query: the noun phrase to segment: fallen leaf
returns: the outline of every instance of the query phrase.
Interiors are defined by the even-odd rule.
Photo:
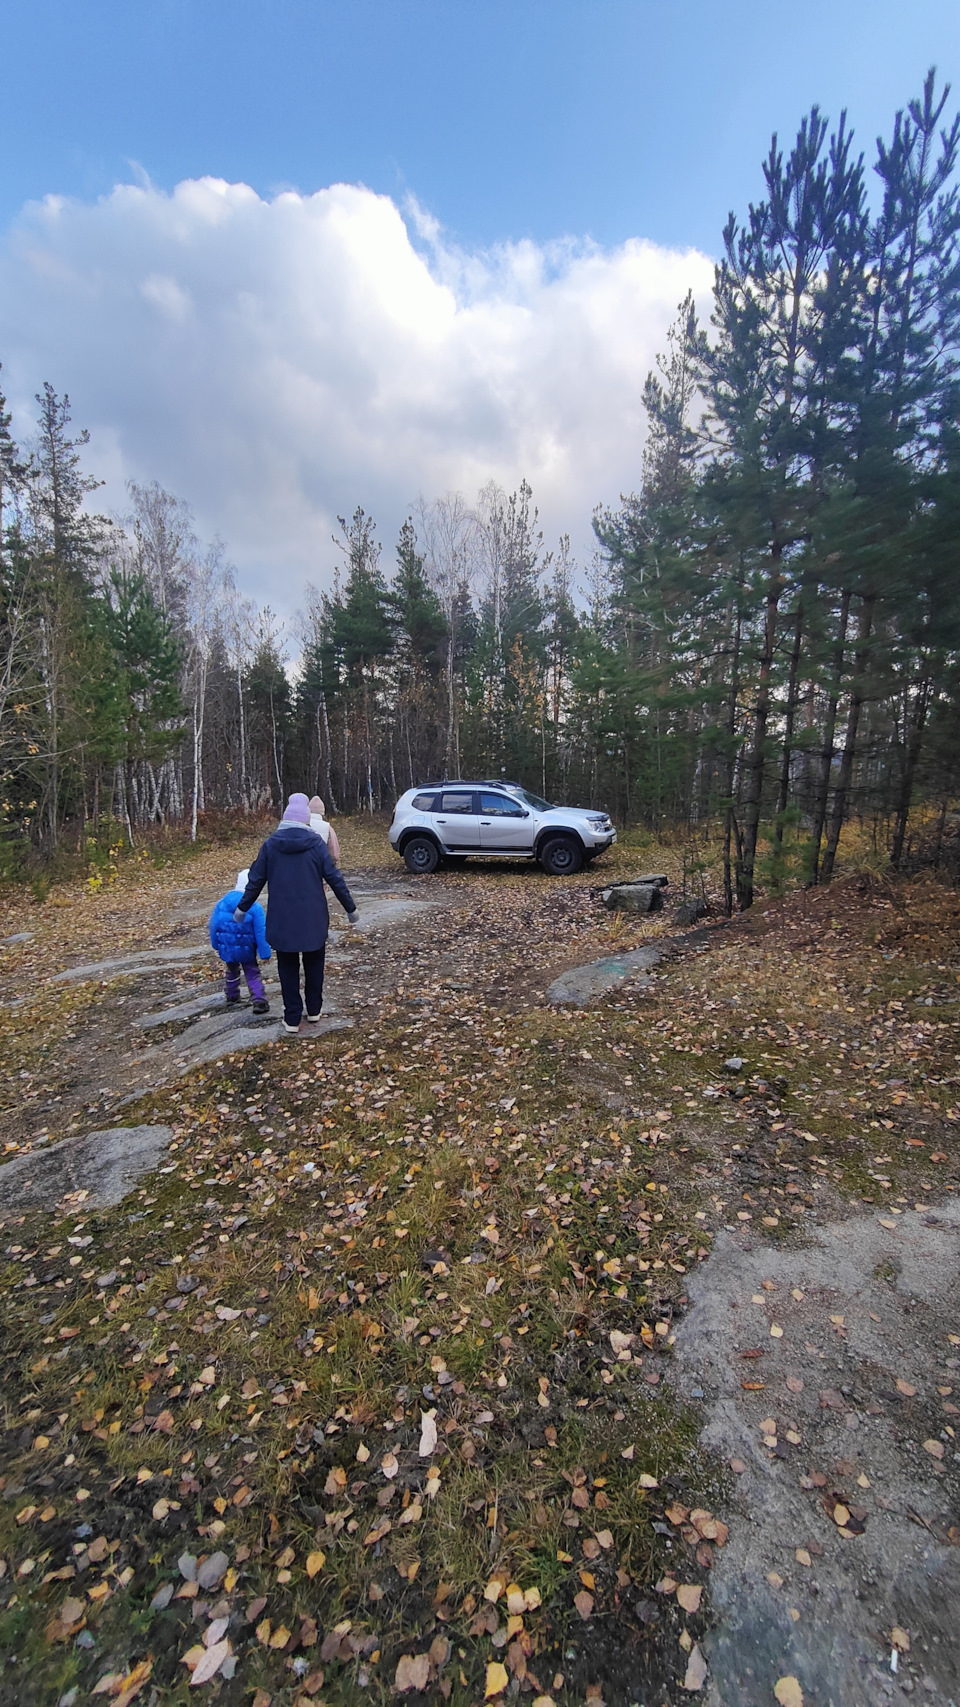
[[[770,1336],[778,1339],[783,1337],[783,1329],[778,1323],[772,1323],[770,1329]]]
[[[924,1441],[923,1446],[925,1451],[938,1461],[943,1459],[945,1452],[943,1444],[939,1441],[931,1438]]]
[[[574,1604],[581,1618],[585,1620],[589,1617],[593,1610],[594,1604],[594,1599],[587,1591],[581,1590],[574,1598]]]
[[[382,1457],[380,1467],[383,1474],[388,1480],[395,1478],[398,1472],[399,1466],[397,1458],[392,1452],[388,1452]]]
[[[707,1667],[698,1645],[694,1645],[690,1653],[682,1687],[689,1692],[697,1692],[702,1689],[707,1677]]]
[[[203,1656],[193,1670],[190,1680],[191,1687],[204,1683],[213,1678],[232,1651],[229,1641],[222,1640],[205,1649]]]
[[[915,1396],[917,1391],[916,1387],[903,1378],[897,1378],[895,1383],[897,1391],[903,1395],[909,1397]]]
[[[676,1598],[678,1603],[686,1612],[693,1614],[699,1611],[702,1594],[702,1585],[691,1585],[679,1584],[676,1590]]]
[[[415,1655],[402,1655],[398,1662],[393,1687],[399,1692],[414,1690],[421,1691],[425,1689],[429,1680],[430,1664],[429,1656],[426,1652]]]
[[[850,1517],[850,1510],[843,1504],[839,1502],[834,1505],[832,1513],[833,1521],[840,1527],[844,1527],[849,1523]]]
[[[494,1604],[504,1591],[506,1584],[502,1578],[495,1576],[488,1581],[484,1590],[484,1599]]]
[[[496,1661],[488,1663],[486,1667],[485,1690],[485,1699],[490,1699],[501,1694],[506,1690],[509,1681],[507,1670],[502,1663]]]
[[[796,1676],[788,1675],[779,1679],[774,1686],[774,1694],[781,1707],[804,1707],[804,1699],[802,1690]]]
[[[435,1408],[425,1411],[421,1410],[421,1433],[418,1451],[420,1457],[428,1457],[436,1450],[438,1439],[436,1420],[436,1410]]]
[[[312,1579],[316,1577],[323,1568],[325,1563],[325,1554],[320,1549],[309,1553],[306,1560],[306,1570],[308,1577]]]

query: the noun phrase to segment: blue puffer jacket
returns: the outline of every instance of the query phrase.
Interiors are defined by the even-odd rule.
[[[272,950],[266,936],[266,923],[264,909],[258,903],[252,906],[241,924],[234,920],[234,913],[242,896],[242,891],[234,889],[221,898],[212,912],[209,922],[209,933],[211,946],[225,963],[252,964],[256,959],[267,960],[271,958]]]

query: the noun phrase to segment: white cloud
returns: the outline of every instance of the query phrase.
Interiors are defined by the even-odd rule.
[[[191,504],[204,535],[220,532],[248,590],[284,610],[297,605],[303,580],[330,581],[334,518],[361,503],[377,519],[388,559],[397,528],[420,490],[429,496],[459,487],[470,497],[491,477],[512,489],[523,475],[531,482],[549,541],[568,530],[583,556],[591,550],[590,511],[637,483],[643,428],[641,388],[681,297],[691,285],[705,307],[712,279],[712,263],[698,252],[675,253],[636,239],[611,252],[567,240],[543,248],[527,241],[476,254],[452,248],[431,216],[412,204],[405,220],[391,199],[342,183],[307,197],[285,191],[266,202],[247,186],[207,178],[182,182],[170,195],[147,184],[122,185],[93,206],[53,197],[25,208],[0,245],[0,361],[20,432],[29,427],[33,395],[45,378],[70,393],[75,422],[91,429],[90,463],[107,481],[103,501],[122,508],[124,479],[157,480]]]

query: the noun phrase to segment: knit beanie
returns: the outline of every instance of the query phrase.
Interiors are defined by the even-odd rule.
[[[304,793],[294,793],[289,797],[282,821],[286,823],[294,823],[309,827],[310,813],[308,798]]]
[[[238,872],[235,887],[239,890],[243,891],[246,887],[249,879],[249,867]]]

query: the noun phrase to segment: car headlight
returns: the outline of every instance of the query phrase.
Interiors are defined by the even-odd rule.
[[[607,815],[590,816],[588,821],[594,828],[601,829],[606,829],[610,827],[610,821]]]

